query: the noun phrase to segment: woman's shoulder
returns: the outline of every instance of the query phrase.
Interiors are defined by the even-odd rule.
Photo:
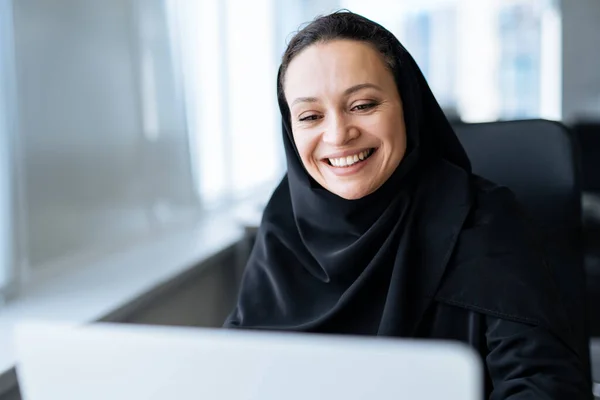
[[[473,175],[471,179],[472,197],[472,206],[460,232],[451,261],[451,267],[461,269],[476,269],[482,272],[492,269],[496,271],[500,269],[514,269],[517,264],[522,266],[529,265],[524,270],[537,270],[536,266],[544,264],[540,243],[541,237],[534,223],[527,215],[511,190],[481,177]]]
[[[471,176],[471,185],[473,197],[473,206],[465,227],[466,229],[487,224],[501,222],[507,217],[509,222],[515,224],[531,223],[521,206],[514,193],[509,188],[494,183],[476,175]]]
[[[509,189],[477,176],[472,176],[472,204],[471,209],[462,227],[447,269],[447,281],[451,282],[460,278],[460,282],[475,279],[481,283],[493,285],[503,282],[503,278],[509,279],[527,275],[529,279],[535,279],[533,275],[542,273],[544,261],[539,245],[539,237],[533,225],[522,209],[513,192]]]
[[[542,246],[542,236],[538,225],[527,213],[515,194],[509,188],[494,183],[481,177],[473,175],[471,179],[472,197],[472,206],[459,235],[456,251],[460,255],[470,254],[472,256],[485,254],[518,254],[522,257],[528,255],[529,261],[533,262],[532,258],[539,262],[543,261]]]
[[[508,189],[479,177],[472,176],[473,200],[471,211],[461,231],[446,271],[445,277],[436,295],[437,300],[448,304],[460,306],[492,316],[545,327],[555,330],[562,324],[564,315],[559,316],[561,307],[554,278],[541,249],[540,237],[534,225],[523,211],[513,192]]]

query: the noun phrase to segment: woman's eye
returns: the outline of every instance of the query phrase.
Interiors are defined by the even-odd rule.
[[[361,111],[367,110],[376,106],[376,103],[367,103],[363,104],[360,104],[353,107],[352,110]]]
[[[315,114],[311,114],[313,115],[310,115],[299,118],[299,121],[303,122],[308,121],[314,121],[318,119],[319,117],[319,116]]]

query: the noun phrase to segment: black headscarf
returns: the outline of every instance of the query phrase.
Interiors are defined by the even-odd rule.
[[[345,200],[324,189],[313,180],[303,166],[293,140],[289,110],[282,88],[278,86],[278,99],[283,122],[283,139],[287,160],[288,172],[275,191],[266,208],[244,275],[236,307],[225,323],[225,327],[396,336],[415,336],[422,320],[443,282],[449,281],[443,293],[452,301],[494,314],[522,316],[529,322],[535,320],[557,331],[565,332],[551,317],[553,302],[529,302],[526,290],[533,290],[532,297],[537,295],[536,289],[527,287],[527,281],[548,293],[536,270],[525,277],[522,296],[516,301],[498,301],[498,296],[507,296],[502,285],[495,287],[494,273],[500,279],[521,274],[521,264],[498,271],[483,271],[489,275],[482,288],[477,275],[459,268],[451,279],[445,279],[450,258],[458,252],[461,257],[475,247],[485,253],[486,245],[481,238],[495,236],[480,232],[476,236],[460,235],[474,206],[471,167],[467,156],[413,59],[400,43],[390,34],[393,41],[394,76],[403,105],[408,143],[405,157],[390,178],[376,192],[357,200]]]

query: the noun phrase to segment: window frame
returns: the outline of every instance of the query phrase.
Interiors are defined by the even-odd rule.
[[[23,251],[24,247],[24,232],[19,227],[24,223],[22,179],[23,175],[21,157],[19,157],[18,112],[18,99],[16,87],[17,76],[14,38],[13,9],[13,0],[0,0],[0,164],[0,219],[2,223],[0,230],[0,304],[17,296],[19,282],[29,271],[26,264]]]

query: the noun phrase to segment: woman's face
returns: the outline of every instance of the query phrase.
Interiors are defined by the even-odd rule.
[[[349,40],[336,40],[313,45],[300,52],[291,62],[285,75],[284,92],[290,110],[293,137],[302,161],[309,174],[324,188],[345,199],[359,199],[377,190],[392,174],[403,158],[406,150],[406,136],[402,104],[393,76],[384,63],[382,56],[367,43]]]

